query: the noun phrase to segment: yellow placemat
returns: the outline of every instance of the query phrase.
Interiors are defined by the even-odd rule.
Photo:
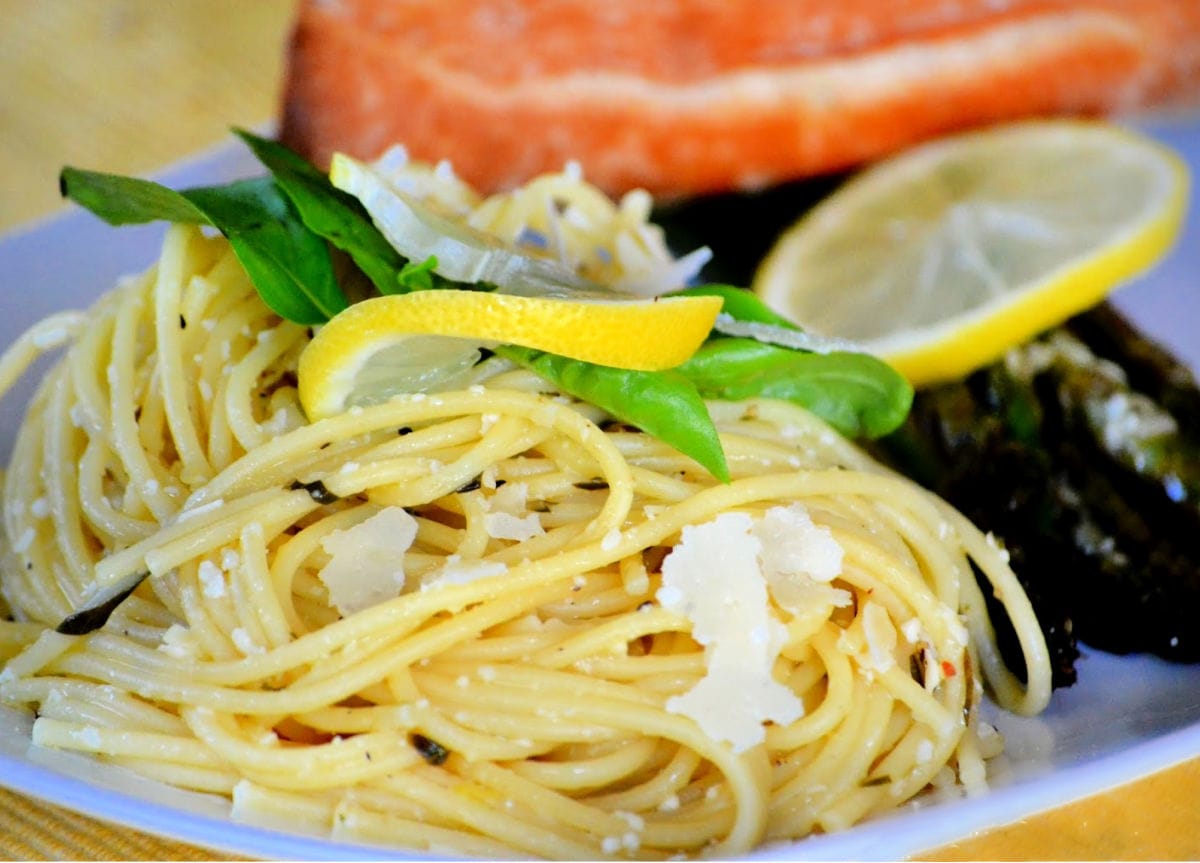
[[[0,230],[58,210],[57,174],[63,163],[131,174],[149,172],[226,139],[230,125],[255,125],[276,116],[284,45],[296,0],[0,0]],[[923,855],[926,860],[1127,859],[1200,859],[1200,760],[1194,760],[1149,778]],[[103,823],[0,789],[0,859],[222,859],[210,852]]]
[[[200,861],[230,859],[214,855],[208,851],[128,829],[113,829],[92,819],[0,789],[0,858],[10,860],[165,860]]]
[[[275,116],[285,45],[296,0],[0,0],[0,230],[61,208],[56,177],[63,164],[123,173],[149,172],[226,139],[231,125],[252,125]]]

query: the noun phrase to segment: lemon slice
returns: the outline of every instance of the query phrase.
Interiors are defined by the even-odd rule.
[[[398,393],[450,388],[461,383],[478,356],[479,344],[516,344],[606,366],[649,371],[672,368],[690,357],[708,336],[723,302],[715,296],[674,297],[651,300],[601,301],[522,296],[462,290],[433,290],[371,298],[348,307],[320,329],[301,354],[298,369],[300,402],[311,421],[357,406],[381,402]]]
[[[1119,284],[1156,263],[1177,237],[1186,207],[1189,181],[1185,164],[1169,149],[1132,131],[1097,122],[1064,120],[1021,123],[942,139],[880,163],[853,178],[782,235],[756,272],[754,288],[767,305],[821,335],[849,339],[890,362],[916,385],[958,378],[1002,355],[1009,348],[1097,303]]]

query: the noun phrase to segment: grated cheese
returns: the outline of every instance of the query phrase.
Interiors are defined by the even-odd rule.
[[[861,609],[861,619],[868,652],[867,657],[860,657],[860,663],[878,672],[885,672],[896,665],[895,652],[898,642],[898,635],[887,611],[880,603],[868,599]]]
[[[321,541],[322,546],[331,559],[317,575],[328,591],[331,603],[344,617],[399,595],[405,583],[404,556],[416,538],[417,522],[403,508],[394,506],[385,508],[359,524],[345,530],[335,531]]]
[[[203,594],[208,598],[213,599],[224,597],[226,591],[224,575],[220,569],[210,560],[205,559],[200,564],[197,571],[197,575],[201,585]]]
[[[525,541],[545,532],[537,513],[527,513],[527,499],[528,487],[526,483],[516,482],[503,485],[486,501],[489,511],[484,517],[484,530],[491,538],[520,541]]]
[[[423,580],[422,589],[449,584],[464,584],[480,579],[504,574],[509,568],[502,562],[477,560],[463,561],[459,555],[451,554],[445,558],[444,564]]]
[[[484,517],[484,527],[487,534],[492,538],[519,541],[524,541],[545,533],[537,513],[529,513],[524,516],[517,516],[499,511],[498,513],[487,513]]]

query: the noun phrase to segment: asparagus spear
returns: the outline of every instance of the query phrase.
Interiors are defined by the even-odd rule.
[[[1044,342],[1041,366],[1034,378],[1046,413],[1042,434],[1055,460],[1079,491],[1081,520],[1073,538],[1088,561],[1088,578],[1076,587],[1079,594],[1073,616],[1079,637],[1092,645],[1117,652],[1150,651],[1174,660],[1200,661],[1200,635],[1193,624],[1200,604],[1200,446],[1160,404],[1132,388],[1122,369],[1093,355],[1084,344],[1061,331]]]
[[[1191,370],[1168,351],[1140,332],[1108,302],[1073,318],[1068,324],[1068,330],[1087,345],[1095,355],[1113,362],[1123,370],[1131,387],[1151,398],[1172,416],[1186,435],[1200,438],[1200,389]]]

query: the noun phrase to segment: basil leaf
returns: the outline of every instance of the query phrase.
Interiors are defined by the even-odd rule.
[[[337,282],[327,246],[322,238],[307,229],[270,176],[232,183],[226,186],[191,189],[181,193],[209,216],[213,225],[224,233],[266,304],[281,317],[303,324],[322,323],[349,305]]]
[[[436,275],[434,271],[437,265],[437,256],[431,255],[420,263],[408,262],[403,265],[396,277],[397,284],[405,291],[431,290],[435,288],[434,280]]]
[[[903,422],[911,406],[913,391],[908,381],[888,364],[868,354],[841,352],[818,354],[798,351],[745,338],[720,338],[710,340],[676,370],[691,381],[704,398],[734,400],[756,397],[776,398],[798,404],[824,419],[846,436],[875,438],[891,432]]]
[[[756,294],[747,289],[728,285],[708,284],[695,286],[669,294],[673,296],[718,296],[723,299],[722,314],[726,314],[739,321],[769,324],[793,330],[800,330],[801,328],[763,303]]]
[[[696,387],[687,379],[673,370],[653,372],[627,370],[593,364],[515,345],[503,345],[495,348],[496,353],[531,370],[567,393],[601,408],[620,421],[636,427],[669,445],[696,461],[722,482],[729,482],[729,473],[718,432]]]
[[[62,193],[114,226],[162,220],[211,226],[224,233],[265,303],[281,317],[303,324],[323,323],[348,304],[337,282],[325,241],[307,229],[274,181],[268,177],[239,181],[224,186],[196,188],[179,192],[143,179],[65,168],[60,177]]]
[[[381,234],[357,199],[333,186],[326,175],[302,157],[281,144],[255,135],[245,130],[235,129],[234,133],[240,137],[269,171],[298,212],[308,229],[324,238],[337,248],[349,254],[356,264],[382,294],[403,292],[407,288],[396,279],[406,261]]]
[[[141,224],[161,220],[177,223],[194,224],[212,224],[205,214],[178,192],[148,180],[66,167],[60,172],[59,183],[61,195],[78,203],[111,225]]]

